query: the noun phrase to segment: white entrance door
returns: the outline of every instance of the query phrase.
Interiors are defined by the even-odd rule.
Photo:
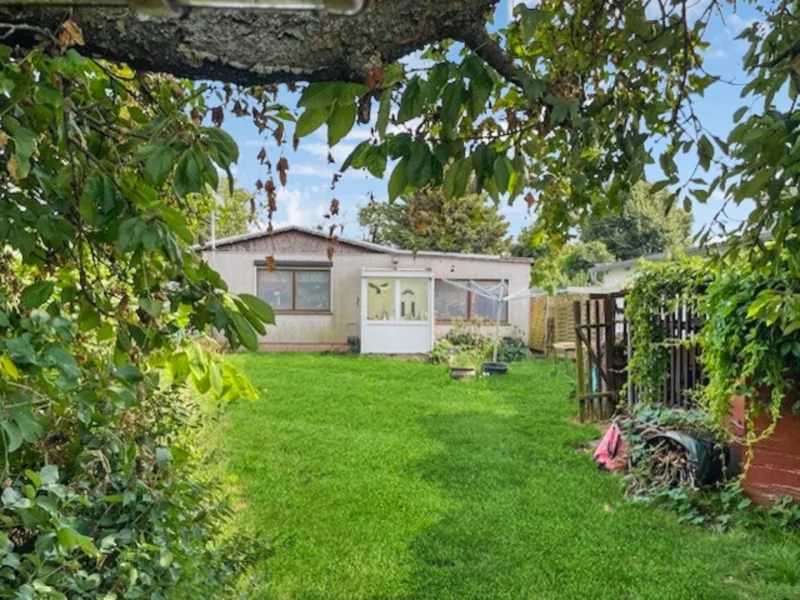
[[[361,352],[365,354],[422,354],[431,351],[433,339],[433,302],[432,273],[427,270],[381,270],[363,269],[362,274],[361,307]]]

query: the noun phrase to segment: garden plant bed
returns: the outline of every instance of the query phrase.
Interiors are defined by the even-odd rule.
[[[676,515],[645,504],[622,501],[624,482],[597,470],[588,453],[574,451],[575,447],[597,437],[596,427],[569,422],[576,408],[568,399],[571,383],[549,359],[516,363],[506,376],[457,382],[443,376],[442,366],[400,360],[345,356],[271,355],[237,355],[229,359],[248,373],[262,397],[256,402],[234,404],[217,435],[224,464],[241,495],[240,526],[274,542],[275,553],[261,564],[262,588],[251,598],[398,599],[675,599],[789,598],[798,589],[755,582],[750,560],[780,543],[800,543],[800,538],[785,532],[764,533],[738,531],[725,535],[679,523]]]

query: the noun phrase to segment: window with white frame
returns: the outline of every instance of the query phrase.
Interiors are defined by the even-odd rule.
[[[258,268],[256,274],[256,288],[258,297],[271,305],[276,312],[291,313],[326,313],[331,311],[331,269],[278,267],[277,269]]]
[[[459,286],[472,287],[478,286],[492,295],[508,295],[508,282],[503,280],[451,280],[458,285],[437,278],[435,282],[435,294],[434,305],[437,322],[449,322],[461,319],[481,319],[494,321],[496,317],[496,304],[494,300]],[[508,322],[508,302],[503,302],[500,314],[500,321],[504,323]],[[474,284],[470,286],[470,281]]]

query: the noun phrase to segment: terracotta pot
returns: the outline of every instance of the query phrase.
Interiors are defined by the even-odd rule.
[[[797,397],[797,386],[784,398],[780,417],[771,436],[753,445],[753,456],[748,470],[743,481],[744,490],[755,502],[765,505],[771,505],[777,497],[791,496],[800,503],[800,416],[792,415],[792,407]],[[746,402],[743,397],[735,397],[732,402],[731,416],[736,435],[742,436],[745,432],[743,426]],[[755,428],[757,433],[763,432],[770,424],[770,417],[762,415],[755,420]],[[746,449],[739,444],[735,448],[743,465],[746,459]],[[769,394],[763,394],[767,399]]]

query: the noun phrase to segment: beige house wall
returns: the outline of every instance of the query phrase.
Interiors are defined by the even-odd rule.
[[[360,304],[362,268],[400,269],[431,269],[435,278],[508,280],[511,293],[524,289],[529,286],[530,265],[523,262],[478,259],[384,254],[376,252],[339,252],[340,246],[333,257],[331,271],[331,314],[276,314],[276,325],[268,328],[268,335],[259,339],[263,349],[277,351],[299,350],[310,351],[345,349],[348,336],[360,336]],[[243,251],[227,248],[217,251],[213,265],[227,283],[231,292],[256,294],[256,261],[264,261],[264,251]],[[508,306],[509,324],[501,327],[501,335],[515,335],[528,340],[530,311],[528,297],[510,301]],[[319,252],[287,253],[273,254],[277,262],[328,260],[321,246]],[[449,331],[450,325],[435,325],[435,337],[441,337]],[[211,252],[203,252],[205,260],[212,262]],[[486,334],[493,334],[494,327],[484,327]]]

